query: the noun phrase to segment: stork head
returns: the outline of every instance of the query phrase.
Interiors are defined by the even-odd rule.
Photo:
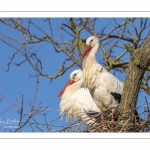
[[[94,46],[95,48],[95,45],[99,45],[99,39],[98,38],[94,36],[90,36],[86,41],[86,46],[84,52],[82,56],[82,60],[86,55]]]
[[[70,74],[70,80],[74,80],[72,81],[76,82],[82,79],[83,78],[83,74],[82,70],[79,69],[74,71]]]
[[[82,70],[77,70],[73,71],[70,75],[70,79],[63,88],[60,92],[57,97],[61,96],[64,92],[66,88],[70,85],[76,83],[74,82],[78,82],[78,81],[83,79],[83,74]]]

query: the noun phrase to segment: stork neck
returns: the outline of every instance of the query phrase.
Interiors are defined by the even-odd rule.
[[[66,97],[71,95],[77,91],[79,89],[80,89],[83,83],[83,79],[80,79],[80,80],[70,85],[66,88],[64,94],[63,92],[62,98],[66,98]]]
[[[96,57],[95,59],[96,55],[96,54],[99,48],[99,44],[96,44],[90,51],[83,61],[83,65],[82,63],[83,69],[87,63],[88,65],[88,69],[89,67],[89,62],[90,64],[93,63],[91,64],[96,63]]]
[[[89,54],[89,56],[95,58],[97,52],[99,48],[99,44],[96,44],[91,50]]]

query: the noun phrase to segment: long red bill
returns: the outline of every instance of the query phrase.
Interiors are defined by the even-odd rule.
[[[74,80],[69,80],[60,92],[57,97],[61,96],[64,92],[66,88],[66,87],[74,83]]]
[[[87,53],[91,50],[91,45],[86,45],[84,52],[81,58],[83,61],[83,59]]]

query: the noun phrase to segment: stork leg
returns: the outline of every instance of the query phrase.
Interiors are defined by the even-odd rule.
[[[104,120],[104,116],[102,112],[101,117],[101,121],[103,124]]]
[[[110,121],[114,122],[114,110],[112,108],[112,115],[111,113],[112,117],[112,120]]]

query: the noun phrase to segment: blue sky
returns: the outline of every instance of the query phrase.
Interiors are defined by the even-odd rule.
[[[8,119],[19,120],[19,116],[16,110],[16,107],[19,107],[18,104],[15,106],[11,106],[11,101],[17,100],[20,104],[23,94],[24,96],[24,106],[34,99],[34,95],[36,86],[36,78],[29,78],[29,73],[35,76],[35,72],[27,62],[18,67],[14,65],[11,65],[10,69],[7,73],[3,70],[7,68],[7,63],[9,62],[9,58],[13,54],[14,50],[6,45],[0,39],[0,54],[1,52],[0,59],[0,97],[2,100],[0,103],[0,122],[8,120]],[[43,77],[39,77],[39,87],[37,96],[37,100],[35,105],[38,105],[41,101],[43,107],[47,107],[47,105],[49,109],[59,110],[59,106],[60,98],[56,98],[58,94],[64,85],[68,81],[70,73],[74,70],[79,68],[74,66],[67,71],[64,75],[53,80],[51,84],[49,79]],[[41,57],[43,66],[43,72],[49,75],[55,75],[63,61],[66,57],[66,55],[62,53],[55,53],[53,46],[49,43],[43,42],[45,43],[40,43],[35,45],[34,49],[41,47],[41,49],[37,55]],[[58,31],[60,24],[66,20],[63,18],[53,18],[52,20],[53,32],[55,40],[61,42],[60,33],[62,31]],[[15,37],[22,41],[23,39],[22,35],[18,32],[0,23],[0,32],[7,35],[11,37]],[[95,28],[97,30],[101,29],[112,20],[109,18],[100,18]],[[35,18],[32,20],[44,29],[44,31],[48,33],[50,32],[47,25],[42,22],[40,18]],[[56,112],[47,110],[47,120],[50,121],[58,117],[60,112]],[[144,92],[140,92],[138,100],[139,100],[138,105],[142,105],[146,95],[148,100],[149,98]],[[53,125],[61,126],[65,126],[66,122],[65,118],[60,121],[60,119],[54,121]],[[116,75],[120,80],[124,81],[125,74],[116,73]],[[23,56],[18,56],[14,59],[16,63],[23,60]],[[87,38],[91,35],[85,32],[81,33],[82,38]],[[42,116],[38,116],[34,118],[41,123],[44,121]],[[32,28],[33,33],[35,33],[40,36],[43,36],[39,31],[34,28]],[[109,32],[114,25],[115,24],[111,23],[106,30],[105,33]],[[31,128],[27,126],[21,131],[26,132],[31,132]],[[102,53],[103,52],[99,51],[97,59],[102,60]],[[3,125],[0,124],[0,132],[4,131]],[[130,54],[128,54],[122,59],[128,60]],[[121,23],[123,19],[119,18],[116,20]],[[69,40],[69,36],[64,36],[65,40]],[[51,129],[55,130],[57,128],[51,125]],[[24,113],[29,113],[27,107]],[[13,43],[17,48],[19,45],[13,42]],[[117,48],[115,51],[121,54],[121,53]],[[27,19],[23,18],[25,23]],[[7,108],[11,108],[8,111]],[[46,131],[45,127],[43,130]]]

